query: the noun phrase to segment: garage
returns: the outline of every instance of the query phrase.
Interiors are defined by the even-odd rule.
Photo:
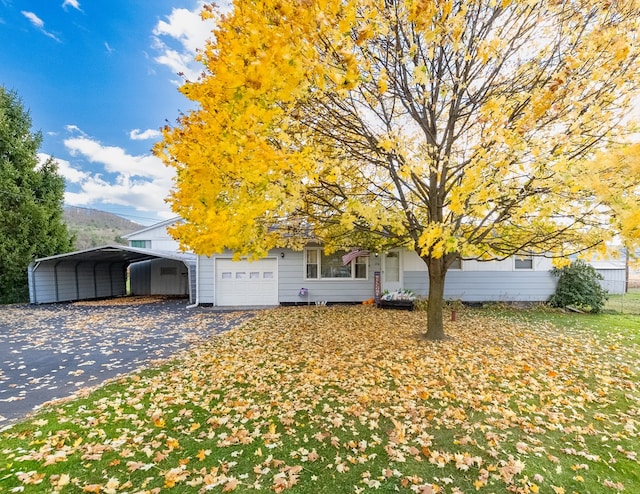
[[[195,255],[186,253],[170,253],[118,245],[109,245],[37,259],[29,265],[28,272],[30,303],[37,304],[120,297],[128,294],[128,272],[130,272],[130,287],[134,289],[136,295],[162,294],[183,296],[187,294],[192,302],[195,298]]]
[[[278,305],[278,295],[277,260],[272,258],[250,261],[244,260],[236,261],[224,258],[216,258],[215,263],[215,297],[217,306],[267,306]]]

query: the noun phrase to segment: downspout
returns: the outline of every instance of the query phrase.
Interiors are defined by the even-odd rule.
[[[196,257],[196,281],[195,285],[196,289],[196,298],[194,303],[186,307],[187,309],[194,308],[198,306],[200,302],[199,301],[200,290],[199,283],[199,261],[200,257],[198,254]],[[189,280],[189,288],[191,291],[191,280]],[[192,271],[188,270],[189,274]]]

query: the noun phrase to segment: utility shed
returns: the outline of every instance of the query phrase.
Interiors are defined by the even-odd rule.
[[[609,294],[622,294],[626,293],[627,286],[627,267],[626,260],[622,259],[610,259],[606,260],[589,261],[589,262],[603,278],[599,282],[602,287],[607,290]]]
[[[136,287],[137,295],[155,294],[174,295],[188,295],[191,301],[195,300],[195,258],[193,254],[159,251],[118,245],[108,245],[100,247],[38,259],[29,265],[28,272],[30,303],[37,304],[118,297],[127,295],[127,278],[129,269],[131,278],[131,286]],[[154,277],[150,268],[135,269],[138,263],[151,264],[158,260],[157,269],[166,276]]]

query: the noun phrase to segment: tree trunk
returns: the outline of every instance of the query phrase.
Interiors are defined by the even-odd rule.
[[[427,319],[427,332],[425,336],[426,340],[441,340],[447,338],[444,332],[443,319],[444,286],[446,271],[446,264],[444,258],[428,258],[424,260],[427,264],[429,275],[429,289]]]

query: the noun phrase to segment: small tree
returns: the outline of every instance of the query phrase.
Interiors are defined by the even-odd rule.
[[[27,269],[30,262],[36,258],[67,252],[72,249],[73,239],[63,221],[63,198],[65,185],[63,177],[58,175],[56,163],[51,159],[40,165],[37,153],[42,141],[41,132],[31,133],[31,118],[16,93],[0,86],[0,298],[0,303],[12,303],[28,301],[28,288]]]
[[[550,300],[550,304],[555,307],[562,307],[573,306],[593,313],[597,313],[601,312],[607,299],[607,290],[603,289],[599,282],[603,277],[593,267],[580,259],[573,262],[568,266],[553,269],[553,274],[559,277],[558,285],[555,293]]]

